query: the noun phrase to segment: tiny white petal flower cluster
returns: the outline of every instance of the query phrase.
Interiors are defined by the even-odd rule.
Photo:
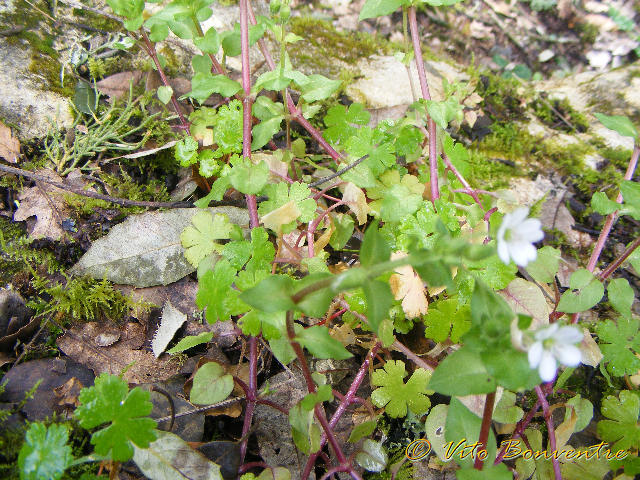
[[[583,358],[580,349],[574,345],[582,341],[583,335],[577,327],[573,326],[566,326],[560,327],[556,322],[545,328],[537,331],[534,335],[535,341],[528,349],[528,359],[531,368],[537,368],[541,379],[545,382],[551,381],[556,377],[557,362],[567,366],[574,367],[578,366]]]
[[[497,233],[497,251],[500,258],[507,265],[512,258],[516,265],[524,267],[530,262],[536,259],[536,249],[533,244],[543,239],[544,234],[541,228],[541,223],[538,219],[528,218],[529,209],[525,207],[521,207],[512,212],[505,215]]]

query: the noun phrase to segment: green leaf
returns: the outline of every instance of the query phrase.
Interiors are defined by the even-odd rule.
[[[607,289],[609,301],[616,311],[617,311],[624,316],[631,316],[631,309],[634,299],[634,293],[627,279],[621,278],[617,278],[610,281]]]
[[[202,344],[207,343],[213,338],[214,332],[204,332],[196,336],[188,336],[182,339],[172,348],[166,351],[171,354],[181,353],[189,349]]]
[[[357,443],[361,439],[370,435],[375,431],[380,416],[378,415],[372,420],[363,422],[355,426],[354,427],[351,432],[348,441],[352,443]]]
[[[207,256],[214,252],[220,252],[223,248],[215,240],[229,239],[234,229],[234,225],[230,222],[228,217],[223,214],[217,214],[214,216],[207,210],[201,210],[192,216],[192,225],[186,227],[180,237],[182,245],[185,249],[185,257],[195,268]]]
[[[198,37],[194,38],[194,43],[203,53],[207,53],[215,55],[218,53],[221,43],[220,38],[215,28],[212,27],[207,30],[206,34],[202,37]]]
[[[231,79],[226,76],[221,74],[217,75],[212,75],[211,73],[197,72],[192,78],[191,85],[193,90],[184,96],[193,98],[202,105],[213,93],[217,93],[225,97],[231,97],[241,90],[242,86],[236,81]]]
[[[615,322],[611,320],[607,320],[596,325],[596,332],[599,338],[599,345],[604,357],[604,361],[608,363],[608,369],[610,373],[617,376],[632,375],[636,373],[640,368],[640,359],[636,355],[640,350],[640,334],[639,330],[640,322],[637,318],[629,317],[621,317]]]
[[[234,385],[233,377],[229,374],[225,374],[224,368],[216,362],[208,362],[198,368],[194,376],[192,388],[190,394],[190,402],[197,405],[211,405],[225,400],[232,392]]]
[[[168,86],[160,86],[157,90],[157,94],[158,98],[163,104],[167,104],[170,101],[173,94],[173,90],[172,87]]]
[[[561,254],[560,250],[554,248],[549,246],[545,246],[538,250],[536,260],[528,264],[526,268],[527,272],[539,283],[549,283],[553,282],[558,270]]]
[[[320,447],[320,443],[321,431],[317,424],[314,423],[314,410],[307,410],[301,406],[301,401],[289,409],[289,422],[292,428],[292,436],[295,444],[304,454],[308,455],[317,451]]]
[[[640,419],[640,397],[631,391],[624,390],[619,393],[619,400],[613,396],[608,396],[602,403],[602,414],[610,420],[598,421],[597,429],[598,435],[606,442],[614,443],[611,448],[612,453],[621,450],[627,450],[640,447],[640,428],[638,428],[638,423]]]
[[[330,336],[328,328],[324,326],[314,326],[303,329],[297,333],[296,340],[310,352],[315,357],[323,359],[332,359],[341,360],[349,358],[353,356],[350,352],[346,350],[342,343]]]
[[[609,116],[599,113],[594,113],[594,116],[607,128],[615,131],[621,135],[631,137],[638,141],[638,131],[628,117],[619,115]]]
[[[455,477],[459,480],[484,480],[488,479],[495,480],[513,480],[513,475],[504,463],[496,465],[485,465],[482,471],[477,470],[474,468],[469,468],[458,470]]]
[[[502,395],[495,408],[492,418],[493,421],[506,424],[516,424],[524,415],[524,411],[519,407],[515,405],[516,401],[516,394],[507,390],[504,390]]]
[[[250,159],[242,157],[233,162],[233,166],[228,175],[232,186],[237,190],[244,194],[254,195],[260,192],[267,183],[269,176],[269,167],[265,161],[260,160],[258,164],[253,163]]]
[[[25,435],[25,439],[18,456],[18,464],[21,480],[57,480],[61,478],[65,470],[72,462],[73,458],[71,446],[67,445],[68,437],[67,427],[63,425],[53,424],[48,427],[41,423],[37,422],[31,424]]]
[[[469,446],[478,440],[480,432],[482,420],[468,409],[461,401],[456,398],[452,398],[448,411],[445,429],[445,435],[447,442],[454,442],[451,451],[453,460],[464,468],[471,468],[475,459],[470,454],[461,459],[462,454],[461,449],[453,453],[454,448],[461,440]],[[485,465],[492,465],[496,454],[496,440],[492,431],[490,430],[486,448],[487,455],[484,461]]]
[[[176,143],[174,153],[176,160],[178,160],[181,166],[186,167],[191,165],[196,162],[198,157],[197,153],[198,149],[198,143],[192,136],[188,136]]]
[[[403,381],[407,374],[404,362],[390,360],[385,363],[384,369],[375,370],[371,379],[372,385],[379,387],[372,392],[371,399],[374,404],[379,407],[385,407],[386,414],[394,418],[407,416],[407,409],[411,410],[414,414],[421,415],[427,412],[431,404],[428,396],[434,392],[427,388],[431,374],[426,369],[417,368],[407,382]]]
[[[496,387],[496,381],[489,374],[478,353],[471,351],[468,347],[464,347],[447,356],[438,366],[434,371],[428,386],[440,394],[455,396],[463,396],[489,393],[495,391]]]
[[[628,215],[632,217],[636,220],[640,220],[640,183],[629,181],[621,181],[620,190],[625,203],[620,213],[624,215]]]
[[[97,98],[96,91],[85,81],[78,81],[75,88],[73,100],[73,103],[80,112],[90,115],[94,115],[97,107]]]
[[[387,242],[381,234],[378,228],[374,224],[365,231],[360,250],[360,262],[363,267],[366,267],[389,260],[391,252],[390,248]]]
[[[431,6],[448,6],[453,5],[462,1],[464,0],[420,0],[420,2]]]
[[[150,393],[137,387],[130,391],[126,383],[119,377],[104,373],[95,379],[95,383],[93,387],[82,389],[78,397],[80,404],[75,411],[75,415],[82,427],[86,429],[92,429],[107,423],[111,424],[93,433],[91,439],[91,444],[95,445],[95,452],[100,455],[108,456],[115,461],[128,461],[133,455],[132,443],[142,448],[147,448],[152,441],[156,439],[156,422],[148,417],[154,405],[150,401]]]
[[[579,432],[585,429],[590,423],[593,417],[593,404],[588,399],[582,398],[580,394],[578,394],[567,401],[567,406],[572,408],[566,408],[564,422],[568,421],[571,415],[571,409],[575,412],[577,419],[573,431],[575,432]]]
[[[145,0],[107,0],[107,3],[117,15],[124,17],[128,20],[123,23],[128,30],[133,31],[139,29],[143,21],[142,13],[145,6]]]
[[[233,316],[244,312],[248,309],[239,299],[239,292],[231,287],[235,280],[237,271],[232,267],[226,259],[221,259],[215,265],[214,269],[206,271],[199,279],[199,286],[196,298],[196,303],[199,308],[206,308],[206,318],[209,323],[212,324],[218,321],[228,321]]]
[[[404,4],[404,0],[367,0],[362,9],[359,16],[359,21],[361,21],[369,18],[373,18],[386,15],[392,13]]]
[[[608,215],[612,213],[621,208],[620,204],[612,200],[610,200],[604,192],[597,192],[592,195],[591,204],[593,210],[602,215]]]
[[[221,34],[222,40],[222,47],[226,55],[231,57],[241,55],[240,27],[239,23],[235,23],[233,31],[226,31]],[[264,25],[258,23],[258,25],[249,25],[249,44],[250,46],[257,42],[264,34],[265,30]]]
[[[540,383],[540,379],[537,370],[530,368],[526,353],[514,350],[513,348],[507,348],[502,350],[490,349],[481,353],[481,359],[488,372],[499,385],[507,389],[516,391],[532,389],[536,385]]]
[[[319,74],[313,74],[308,77],[307,82],[301,85],[301,91],[302,97],[305,101],[310,102],[318,101],[326,99],[338,89],[342,83],[340,80],[331,80]]]
[[[366,439],[363,443],[361,450],[356,454],[355,458],[356,462],[366,470],[372,472],[381,472],[387,467],[388,457],[381,442],[376,442],[370,439]]]
[[[289,221],[281,226],[282,232],[287,233],[293,230],[297,225],[297,221],[304,222],[309,222],[315,217],[316,203],[312,198],[309,198],[311,192],[305,184],[298,182],[288,185],[284,182],[278,182],[280,183],[267,185],[264,189],[264,193],[268,196],[269,200],[261,202],[258,209],[258,212],[264,221],[267,214],[287,205],[291,202],[291,205],[296,208],[297,220]]]
[[[425,325],[425,337],[430,338],[439,343],[446,341],[450,336],[453,343],[458,343],[461,336],[469,330],[471,323],[471,316],[469,306],[460,306],[457,298],[451,298],[447,299],[439,300],[430,305],[428,312],[423,318]]]
[[[294,283],[292,278],[286,275],[273,275],[259,282],[256,286],[245,291],[240,295],[240,299],[247,304],[259,310],[266,312],[275,312],[295,309],[296,305],[291,299],[291,295],[294,290]]]
[[[303,409],[310,411],[314,409],[317,404],[321,404],[324,402],[328,402],[333,400],[333,395],[331,385],[326,384],[318,386],[316,393],[309,393],[302,399],[300,403]]]
[[[383,320],[389,318],[389,309],[393,302],[393,297],[388,283],[378,280],[375,280],[364,283],[362,287],[365,295],[367,308],[366,309],[368,322],[371,329],[377,334]]]
[[[353,235],[354,227],[355,222],[351,216],[347,214],[338,214],[333,218],[335,231],[333,232],[329,243],[334,250],[338,251],[342,249]]]
[[[585,311],[597,304],[602,298],[604,294],[604,285],[589,271],[585,269],[580,269],[573,272],[570,279],[570,289],[564,292],[557,307],[557,311],[568,313],[576,313]]]
[[[436,124],[443,129],[447,128],[449,123],[453,120],[462,121],[462,106],[455,97],[450,97],[444,101],[427,100],[426,105],[427,111]]]
[[[268,143],[281,129],[280,125],[284,119],[283,115],[264,120],[252,127],[252,139],[251,150],[258,150]]]
[[[334,297],[334,292],[329,286],[305,296],[297,305],[297,309],[303,312],[308,316],[317,318],[325,315]],[[308,286],[325,279],[333,277],[329,272],[317,272],[309,275],[300,280],[298,283],[296,292],[299,292]],[[322,260],[322,266],[326,268],[326,263]]]

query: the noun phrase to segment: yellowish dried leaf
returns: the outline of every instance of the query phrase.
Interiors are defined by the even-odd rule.
[[[301,212],[295,201],[291,200],[280,207],[270,212],[262,217],[262,222],[266,228],[270,229],[280,234],[282,226],[292,222],[300,216]]]
[[[390,284],[391,290],[396,300],[402,300],[402,307],[407,318],[415,318],[428,312],[428,301],[425,292],[424,282],[410,265],[406,265],[396,269],[394,274],[390,276]],[[408,255],[404,252],[399,251],[392,253],[391,260],[401,259]]]
[[[20,154],[20,143],[18,139],[12,135],[12,130],[0,121],[0,158],[4,158],[8,163],[17,163],[17,158]]]
[[[353,183],[349,182],[345,188],[343,196],[343,200],[354,214],[356,215],[359,225],[361,225],[365,223],[367,219],[367,214],[369,213],[369,209],[364,192]]]

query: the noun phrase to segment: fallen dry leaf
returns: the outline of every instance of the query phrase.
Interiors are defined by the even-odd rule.
[[[406,265],[395,269],[395,273],[391,275],[389,282],[393,294],[396,300],[402,300],[402,308],[408,318],[415,318],[428,312],[428,301],[425,294],[425,289],[423,281],[410,265]],[[395,260],[408,256],[405,252],[398,251],[392,254],[391,259]]]
[[[163,359],[156,359],[150,351],[143,349],[138,349],[141,343],[140,338],[144,338],[143,327],[136,323],[127,324],[121,333],[121,338],[115,343],[107,347],[96,346],[95,339],[106,329],[105,325],[94,322],[89,322],[81,326],[69,330],[57,340],[58,347],[68,356],[74,360],[92,369],[97,376],[104,372],[119,375],[124,371],[123,378],[130,383],[146,383],[166,380],[179,372],[179,364],[170,357]]]
[[[69,209],[64,200],[65,191],[40,181],[36,186],[23,189],[18,198],[19,206],[14,215],[14,221],[25,221],[31,217],[36,217],[35,223],[29,227],[29,238],[46,238],[56,241],[61,239],[64,233],[61,222],[69,215]],[[38,174],[56,182],[62,182],[62,178],[50,170],[40,170]]]
[[[349,182],[345,188],[343,195],[343,200],[347,205],[356,215],[359,225],[361,225],[366,222],[369,209],[364,192],[353,183]]]
[[[0,158],[4,158],[8,163],[17,163],[17,158],[20,154],[20,143],[18,139],[12,135],[12,130],[0,121]]]
[[[143,72],[139,71],[125,71],[107,77],[96,83],[96,87],[101,94],[108,96],[112,100],[118,99],[129,94],[131,84],[136,85],[140,80],[142,78]]]

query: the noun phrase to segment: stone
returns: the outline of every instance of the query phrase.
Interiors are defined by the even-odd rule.
[[[377,109],[402,105],[409,105],[421,97],[419,80],[414,61],[411,65],[411,81],[408,76],[406,66],[393,56],[374,56],[361,60],[357,65],[362,77],[347,87],[347,94],[356,101],[363,103],[368,107]],[[469,77],[445,62],[425,61],[425,70],[432,100],[443,100],[443,78],[450,83],[466,81]],[[393,88],[388,87],[393,84]]]

